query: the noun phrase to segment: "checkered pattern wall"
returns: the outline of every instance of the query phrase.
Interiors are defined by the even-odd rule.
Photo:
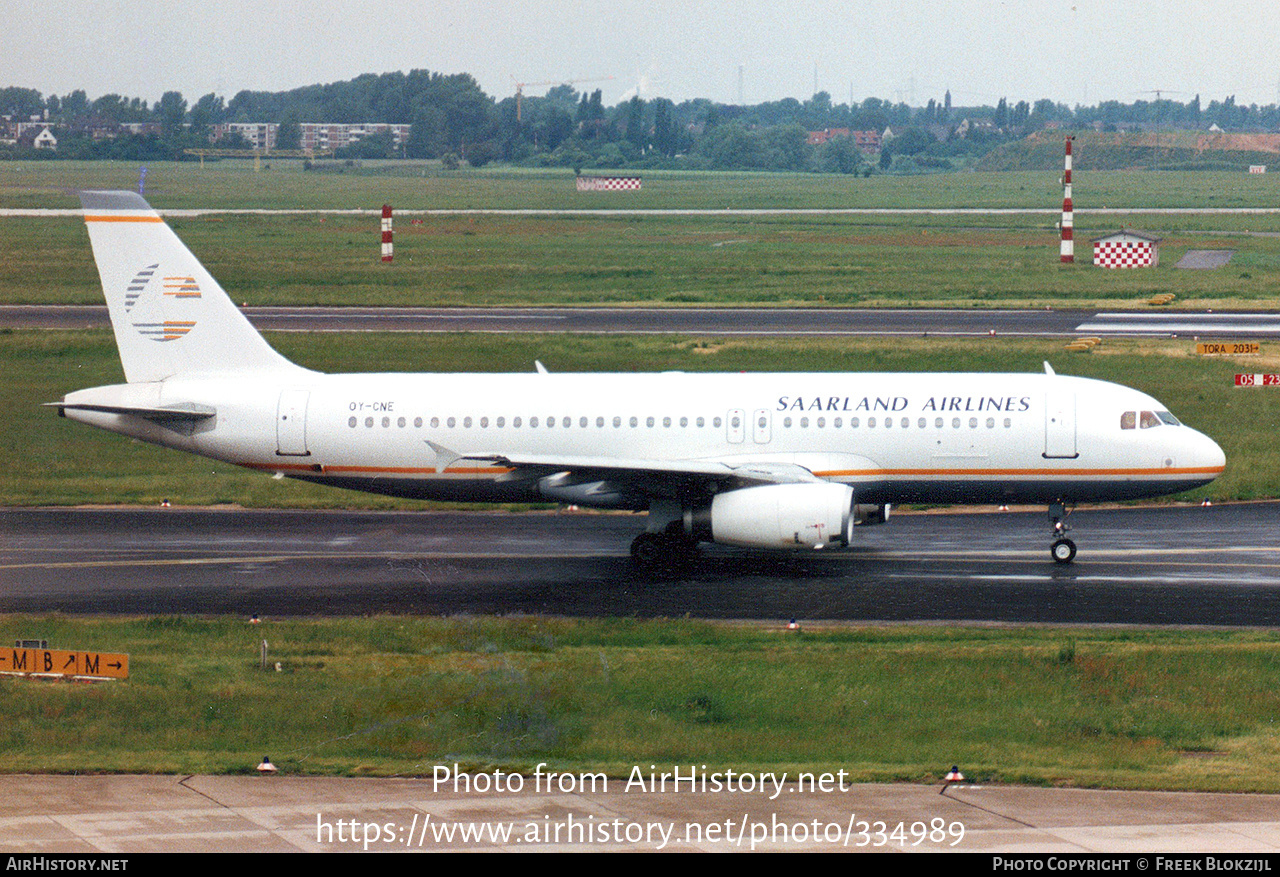
[[[1144,241],[1096,241],[1094,245],[1094,257],[1093,261],[1095,266],[1111,268],[1148,267],[1155,265],[1156,250],[1154,242]]]
[[[641,177],[607,177],[579,176],[576,180],[577,191],[608,191],[641,190]]]

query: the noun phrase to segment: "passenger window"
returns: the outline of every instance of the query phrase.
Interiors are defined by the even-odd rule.
[[[1131,411],[1127,411],[1121,414],[1120,427],[1123,430],[1131,430],[1135,428],[1136,424],[1136,412]]]

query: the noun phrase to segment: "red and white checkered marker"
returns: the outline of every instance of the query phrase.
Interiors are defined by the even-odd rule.
[[[1147,267],[1154,264],[1154,246],[1151,242],[1133,241],[1107,241],[1094,243],[1094,266],[1112,268]]]
[[[576,180],[576,188],[578,192],[597,191],[631,191],[640,190],[642,186],[641,177],[610,177],[578,176]]]

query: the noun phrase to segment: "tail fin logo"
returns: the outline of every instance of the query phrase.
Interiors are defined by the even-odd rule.
[[[131,323],[140,334],[156,342],[168,342],[184,337],[195,327],[197,321],[189,319],[174,319],[169,317],[186,316],[180,312],[184,309],[173,305],[177,302],[201,298],[201,289],[193,276],[162,276],[155,282],[160,264],[156,263],[145,267],[136,273],[127,286],[124,299],[126,312],[139,318]],[[148,294],[153,289],[159,293]]]

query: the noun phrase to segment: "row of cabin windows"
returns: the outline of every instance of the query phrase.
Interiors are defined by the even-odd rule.
[[[895,419],[887,416],[879,420],[875,417],[868,417],[865,424],[869,428],[893,428]],[[557,417],[548,417],[543,421],[534,415],[528,419],[529,428],[538,428],[543,422],[546,428],[557,427]],[[378,418],[368,416],[364,418],[364,427],[371,428],[380,423]],[[506,428],[506,417],[498,416],[491,421],[496,428]],[[446,428],[455,428],[458,424],[458,417],[448,417],[443,421]],[[560,427],[569,428],[573,425],[573,418],[565,416],[559,420]],[[848,423],[850,428],[859,428],[862,424],[860,417],[850,417]],[[461,418],[462,428],[471,428],[475,422],[471,416]],[[393,422],[390,416],[382,416],[380,420],[381,427],[390,428]],[[395,419],[395,425],[400,428],[408,427],[408,419],[402,416]],[[903,416],[897,423],[904,429],[911,427],[911,418]],[[706,427],[706,417],[696,417],[693,421],[697,429]],[[994,429],[998,423],[995,417],[986,417],[985,428]],[[522,428],[524,421],[518,416],[511,419],[511,428]],[[843,428],[843,417],[834,417],[831,421],[832,428]],[[490,417],[478,417],[479,428],[490,427]],[[810,417],[799,417],[799,428],[810,428]],[[816,428],[826,428],[827,417],[814,418]],[[979,428],[980,418],[970,416],[968,423],[969,428]],[[919,417],[916,426],[921,429],[928,429],[928,418]],[[633,416],[626,421],[631,428],[640,426],[640,418]],[[615,415],[612,420],[613,428],[622,428],[623,418]],[[934,420],[934,428],[945,428],[945,419],[937,416]],[[645,426],[652,429],[656,424],[656,417],[645,417]],[[578,418],[579,428],[587,428],[590,421],[586,416]],[[782,422],[784,428],[793,428],[793,418],[787,415]],[[441,417],[431,417],[430,428],[440,428]],[[606,417],[595,417],[596,428],[605,428]],[[951,418],[951,428],[962,428],[962,418]],[[730,418],[731,427],[737,428],[741,426],[740,418],[735,415]],[[690,417],[681,417],[678,421],[680,428],[689,427]],[[351,416],[348,421],[349,427],[354,428],[359,425],[359,417]],[[424,418],[415,417],[412,422],[415,428],[423,428]],[[673,424],[672,417],[664,417],[661,425],[669,429]],[[713,417],[710,424],[716,429],[722,425],[721,417]],[[1006,429],[1012,426],[1011,418],[1005,417],[1002,424]],[[767,420],[762,417],[758,426],[767,427]],[[1126,427],[1122,417],[1122,428],[1133,428],[1131,423]],[[1129,412],[1124,416],[1132,418],[1133,412]],[[1144,420],[1143,428],[1148,428]]]
[[[553,416],[541,420],[536,416],[528,418],[528,426],[533,429],[543,425],[547,428],[557,427],[557,419]],[[477,421],[480,428],[489,428],[491,419],[485,415],[474,420],[471,416],[461,418],[462,428],[471,428]],[[492,418],[492,426],[504,429],[508,422],[504,416]],[[455,428],[460,421],[455,416],[443,419],[445,428]],[[523,428],[525,419],[518,416],[511,419],[511,428]],[[369,416],[364,419],[364,425],[372,429],[379,421],[376,417]],[[573,418],[565,416],[558,423],[564,428],[573,427]],[[588,428],[591,419],[584,416],[579,418],[577,424],[581,428]],[[622,428],[623,418],[615,415],[612,419],[612,427]],[[408,426],[407,418],[400,416],[395,421],[395,425],[401,428]],[[389,428],[393,422],[391,417],[383,416],[380,421],[382,427]],[[442,421],[440,417],[431,417],[430,428],[439,428]],[[698,417],[693,420],[697,428],[706,427],[706,418]],[[606,417],[595,417],[596,428],[605,428]],[[632,415],[627,423],[633,428],[640,426],[639,418]],[[424,423],[423,417],[416,417],[412,420],[414,428],[421,428]],[[656,418],[651,416],[645,419],[645,426],[651,428],[656,425]],[[349,427],[356,428],[360,420],[353,415],[348,421]],[[690,417],[680,417],[679,427],[689,427]],[[722,418],[715,417],[711,419],[712,427],[719,428],[722,424]],[[664,417],[661,424],[665,427],[671,427],[673,423],[672,417]],[[739,417],[732,417],[731,421],[734,428],[742,425]]]

